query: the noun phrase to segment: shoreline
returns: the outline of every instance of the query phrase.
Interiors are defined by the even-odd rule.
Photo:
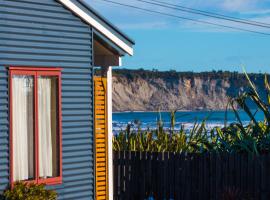
[[[170,113],[171,111],[162,110],[158,111],[142,111],[139,110],[135,111],[113,111],[113,114],[129,113],[159,113],[157,112],[166,113]],[[225,112],[227,111],[223,109],[219,109],[221,110],[177,110],[177,112]],[[233,111],[231,110],[226,110],[228,111]]]

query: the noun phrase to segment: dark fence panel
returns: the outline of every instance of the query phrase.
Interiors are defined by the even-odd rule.
[[[201,155],[197,154],[154,153],[144,152],[114,152],[114,200],[138,200],[149,199],[162,200],[166,199],[177,200],[223,200],[236,200],[240,199],[251,200],[265,200],[270,199],[270,155],[255,156],[242,154],[235,154],[221,153],[223,154],[210,153]]]

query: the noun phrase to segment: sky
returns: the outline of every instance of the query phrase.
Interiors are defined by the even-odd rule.
[[[151,13],[108,3],[102,0],[85,0],[111,22],[133,39],[136,43],[133,57],[127,56],[123,57],[123,68],[136,69],[140,68],[149,69],[185,71],[196,71],[194,72],[219,70],[238,71],[242,72],[243,67],[249,72],[255,72],[270,73],[270,32],[270,28],[257,27],[196,15],[175,10],[147,4],[136,0],[112,0],[122,3],[171,14],[219,24],[268,33],[269,35],[263,35],[209,25]],[[160,0],[166,2],[197,9],[246,19],[270,24],[270,0],[166,0]]]

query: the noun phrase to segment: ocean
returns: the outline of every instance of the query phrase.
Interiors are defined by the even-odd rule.
[[[161,117],[165,128],[170,128],[170,112],[161,112],[160,114],[157,112],[114,112],[113,115],[113,132],[116,133],[122,130],[126,129],[127,125],[131,124],[132,127],[136,128],[136,122],[140,122],[142,130],[148,128],[152,129],[156,128],[157,121],[161,115]],[[215,126],[223,127],[225,120],[225,111],[180,111],[176,113],[176,124],[175,129],[180,129],[181,125],[184,125],[185,129],[191,129],[195,122],[202,122],[205,118],[207,121],[207,128],[217,127]],[[233,111],[228,111],[227,116],[227,122],[230,123],[236,122],[237,120]],[[248,124],[250,120],[248,116],[246,115],[244,111],[239,111],[241,119],[244,124]],[[256,113],[256,120],[263,120],[263,113]]]

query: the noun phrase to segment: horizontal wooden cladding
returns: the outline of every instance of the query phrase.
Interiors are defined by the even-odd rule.
[[[106,131],[106,126],[104,125],[100,125],[96,124],[96,129],[98,130],[102,130]]]
[[[105,79],[103,78],[101,79],[99,79],[95,80],[95,85],[100,87],[104,87],[104,83]]]
[[[54,18],[54,20],[48,20],[43,17],[41,17],[35,16],[33,19],[33,16],[25,15],[14,13],[3,12],[2,14],[1,12],[1,16],[3,20],[18,21],[27,22],[40,23],[44,23],[50,25],[57,25],[74,27],[81,28],[87,28],[88,26],[89,25],[78,23],[78,21],[76,20],[72,20],[60,19]]]
[[[107,198],[103,195],[101,196],[97,196],[96,199],[99,200],[103,200]]]
[[[105,86],[103,81],[96,81],[95,84],[95,90],[102,91],[104,91],[104,88],[102,88],[107,86]],[[105,81],[105,80],[104,79],[104,81]]]
[[[45,5],[50,6],[56,7],[59,9],[64,9],[62,8],[57,7],[60,5],[61,4],[55,3],[57,2],[45,0],[41,2],[42,1],[30,0],[11,0],[14,2],[21,2],[35,4],[41,6]]]
[[[97,195],[106,195],[106,190],[98,189],[97,190]]]
[[[36,29],[32,29],[25,27],[26,28],[15,27],[11,27],[5,26],[5,30],[1,30],[3,40],[4,39],[5,39],[5,35],[3,34],[14,34],[14,35],[10,35],[10,37],[6,38],[7,39],[12,39],[12,36],[17,35],[15,34],[19,34],[26,37],[24,38],[29,40],[30,38],[26,36],[30,36],[34,37],[31,39],[34,41],[41,41],[45,39],[46,39],[45,36],[49,39],[53,40],[52,41],[58,38],[59,38],[59,42],[63,42],[64,41],[72,43],[72,39],[74,44],[74,42],[82,43],[83,39],[85,43],[88,41],[86,40],[90,38],[89,33],[87,34],[83,34],[69,33],[68,31],[62,30],[56,30]],[[62,35],[62,37],[58,34],[61,33]],[[28,31],[31,30],[31,32]],[[45,30],[46,32],[46,33],[44,32]],[[81,36],[82,38],[79,37]],[[89,45],[89,40],[88,42]],[[0,24],[1,26],[1,22]]]
[[[107,191],[98,191],[97,194],[97,198],[95,199],[100,200],[107,199],[105,198],[106,192]]]
[[[81,102],[80,104],[70,103],[65,103],[63,104],[62,102],[62,108],[66,110],[75,110],[73,109],[80,110],[84,110],[86,109],[88,110],[93,107],[90,105],[88,105],[92,102],[90,101],[86,103]]]
[[[1,2],[0,7],[0,12],[3,13],[14,13],[19,14],[23,16],[25,15],[35,17],[47,17],[49,21],[50,20],[53,20],[54,18],[59,19],[71,20],[79,22],[80,20],[80,19],[75,17],[69,13],[62,13],[63,9],[57,11],[51,12],[48,10],[35,9],[31,9],[32,6],[28,7],[24,6],[17,6],[15,1],[13,5],[6,5]],[[11,0],[10,2],[12,2]]]
[[[95,175],[96,181],[96,199],[106,199],[108,194],[108,182],[107,178],[108,173],[107,152],[107,140],[106,109],[106,78],[96,77],[94,79],[94,90],[95,88],[94,94],[95,116],[95,161],[96,177]]]
[[[97,153],[104,153],[105,152],[105,148],[96,148],[95,151]],[[107,163],[104,163],[104,165],[96,165],[99,166],[107,166],[105,164]],[[103,163],[98,163],[101,164]]]
[[[102,114],[100,115],[104,114],[104,109],[96,109],[95,113],[98,114]],[[101,123],[101,122],[105,123],[105,120],[100,120],[97,122]]]
[[[64,190],[63,192],[64,194],[64,198],[58,199],[61,200],[72,200],[76,199],[85,200],[92,199],[93,193],[92,195],[92,190],[91,186],[88,186],[87,189],[82,190],[82,187],[78,187],[74,188],[78,191],[73,192],[69,192],[69,189],[68,191]],[[70,187],[71,189],[75,187]],[[76,192],[79,191],[81,192]]]
[[[99,191],[103,191],[107,189],[106,188],[105,186],[97,186],[97,190]]]
[[[97,192],[100,192],[105,191],[106,193],[106,186],[102,184],[104,183],[102,182],[97,182]],[[99,185],[99,183],[100,183],[100,184]]]
[[[104,130],[104,134],[98,134],[96,137],[96,139],[104,139],[105,135],[105,131]]]
[[[107,199],[104,197],[106,195],[106,191],[97,191],[97,199]],[[100,198],[99,197],[100,195]]]
[[[57,66],[64,67],[71,67],[78,66],[84,68],[89,68],[91,65],[92,60],[87,58],[83,58],[82,60],[79,60],[79,58],[76,58],[77,61],[75,61],[69,57],[67,57],[66,56],[67,60],[64,59],[65,57],[58,56],[52,55],[54,56],[42,55],[36,55],[38,56],[33,55],[32,57],[28,55],[18,54],[21,56],[16,57],[16,55],[12,54],[0,54],[0,65],[9,65],[30,66],[45,67],[43,66],[53,67]]]
[[[0,53],[6,52],[7,53],[15,53],[13,54],[20,53],[26,54],[29,53],[37,54],[52,55],[60,55],[73,57],[80,56],[84,56],[89,58],[89,51],[87,50],[83,51],[73,50],[53,49],[35,48],[35,52],[32,52],[31,48],[13,47],[5,47],[2,45],[0,45]]]
[[[62,120],[63,130],[63,180],[65,184],[65,190],[56,189],[60,194],[59,196],[66,200],[81,199],[91,199],[93,196],[94,186],[93,188],[94,174],[93,135],[93,102],[90,100],[93,95],[92,78],[93,68],[77,68],[75,66],[72,68],[64,68],[62,75],[62,112],[63,116]]]
[[[89,51],[89,41],[86,41],[62,38],[58,38],[54,39],[50,37],[46,36],[35,36],[35,37],[28,35],[15,34],[5,33],[1,33],[0,31],[0,39],[1,43],[0,44],[1,46],[18,47],[48,49],[48,50],[52,49],[61,50],[77,50],[82,51],[80,50],[85,50]],[[8,37],[5,35],[9,35]]]
[[[53,67],[57,66],[64,67],[69,67],[73,68],[74,66],[78,66],[78,68],[89,68],[89,63],[87,62],[72,62],[68,61],[50,60],[51,61],[43,60],[24,59],[3,59],[1,61],[1,54],[0,56],[0,65],[4,65],[6,66],[10,65],[17,66],[29,66],[42,67],[46,66],[47,67]]]
[[[31,34],[40,34],[42,30],[46,30],[48,32],[45,34],[60,37],[56,35],[58,31],[62,31],[64,35],[62,37],[79,38],[81,35],[81,38],[86,38],[86,40],[89,36],[89,29],[84,27],[84,28],[73,27],[69,26],[65,26],[54,25],[42,23],[35,23],[20,21],[21,22],[15,21],[9,21],[9,24],[6,23],[7,20],[2,18],[1,20],[0,18],[0,25],[6,27],[6,29],[0,31],[3,32],[13,32],[17,33],[19,32],[24,33],[26,29],[27,30],[31,29],[34,32]]]
[[[9,182],[9,118],[8,111],[9,107],[8,102],[8,84],[7,73],[8,73],[6,68],[2,66],[0,66],[0,116],[0,194],[5,190]]]
[[[99,126],[105,125],[103,126],[105,126],[106,122],[106,120],[104,119],[100,119],[96,121],[96,125]],[[106,127],[98,127],[101,128],[106,128]]]
[[[105,119],[105,116],[103,115],[96,115],[96,119]]]
[[[20,46],[31,48],[36,48],[53,49],[67,49],[69,45],[71,47],[68,49],[87,50],[90,52],[89,45],[91,45],[90,41],[88,39],[72,38],[60,37],[61,32],[59,30],[59,34],[57,37],[44,34],[43,35],[39,34],[29,33],[22,33],[0,32],[0,38],[1,44],[8,47],[8,46],[13,47],[22,47]],[[17,45],[20,41],[21,43]],[[77,47],[82,47],[80,48]]]
[[[0,50],[1,55],[7,59],[13,59],[32,60],[51,60],[64,61],[69,62],[67,61],[78,62],[91,62],[91,58],[90,57],[86,57],[80,56],[82,57],[68,56],[60,56],[56,54],[57,55],[41,54],[36,54],[34,53],[30,55],[31,54],[23,53],[17,53],[19,54],[13,53],[7,53],[9,52],[3,53]]]
[[[63,179],[65,183],[65,190],[57,189],[57,185],[52,189],[56,189],[59,195],[59,199],[64,199],[61,197],[65,196],[65,199],[71,199],[75,198],[84,199],[90,199],[93,194],[93,166],[94,168],[93,159],[93,152],[92,145],[93,147],[92,122],[93,118],[92,117],[93,103],[89,97],[93,96],[93,91],[90,83],[92,82],[92,68],[84,69],[79,69],[75,67],[73,68],[64,68],[62,75],[63,79],[62,80],[63,91],[62,95],[63,99],[62,111],[63,115],[63,168]],[[74,196],[71,191],[78,193],[83,193],[83,195]],[[69,94],[75,92],[75,95],[71,98]],[[81,187],[74,187],[73,184],[81,185]],[[1,166],[0,172],[2,169],[7,173],[5,168]],[[82,188],[87,188],[88,192],[84,192]],[[0,110],[4,109],[6,107],[1,105]],[[6,159],[5,165],[8,165],[8,159]],[[88,95],[77,95],[81,93]],[[7,84],[7,81],[2,83]],[[4,122],[8,120],[7,119],[2,121]],[[80,78],[82,80],[77,82]],[[6,155],[4,152],[2,155]]]
[[[68,85],[73,84],[74,86],[79,85],[88,85],[90,84],[92,88],[92,80],[91,75],[93,74],[89,71],[93,70],[91,68],[91,66],[88,66],[88,68],[84,68],[78,67],[78,68],[74,68],[74,65],[73,68],[65,68],[72,70],[72,69],[76,70],[77,69],[77,71],[65,71],[62,73],[66,75],[61,78],[71,81],[71,82],[68,83]]]
[[[69,14],[68,10],[63,9],[59,9],[59,8],[52,4],[43,4],[41,7],[41,4],[37,3],[36,5],[34,1],[30,2],[25,1],[21,0],[13,0],[11,1],[6,1],[0,2],[0,4],[5,6],[6,7],[16,7],[14,6],[21,8],[27,9],[31,8],[32,9],[44,11],[49,12],[55,12]]]
[[[102,102],[104,102],[105,98],[105,96],[101,96],[95,95],[95,100]]]
[[[52,66],[63,67],[71,67],[89,68],[92,64],[92,35],[91,28],[68,10],[64,8],[61,4],[54,0],[33,1],[19,0],[12,1],[2,0],[0,4],[0,65]]]
[[[93,153],[94,149],[93,126],[93,79],[92,56],[93,52],[92,47],[92,28],[55,0],[0,0],[0,103],[0,124],[1,128],[0,143],[0,195],[6,187],[7,188],[9,181],[9,142],[8,138],[9,134],[8,101],[8,72],[7,68],[2,66],[9,66],[58,67],[63,68],[62,73],[62,102],[63,154],[63,184],[48,187],[57,191],[59,200],[90,199],[94,198],[94,157]]]

